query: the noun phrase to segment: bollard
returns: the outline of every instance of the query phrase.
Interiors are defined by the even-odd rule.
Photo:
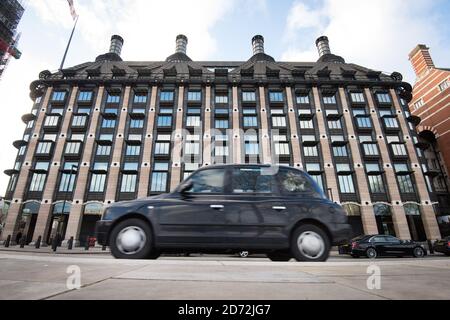
[[[7,239],[4,244],[5,248],[8,248],[10,245],[11,239],[11,235],[8,235]]]
[[[432,254],[434,254],[433,242],[430,240],[426,241],[428,242],[429,253]]]
[[[88,252],[90,245],[90,236],[87,236],[86,242],[85,245],[85,250],[87,250]]]
[[[57,237],[56,237],[52,239],[52,248],[53,252],[56,252],[57,250],[58,245],[58,241]]]
[[[24,236],[22,237],[21,237],[19,241],[20,247],[21,248],[23,249],[25,247],[26,239]]]
[[[68,250],[72,250],[73,249],[73,245],[74,239],[75,238],[71,237],[68,242]]]
[[[37,242],[36,240],[35,247],[36,249],[40,249],[42,238],[42,236],[39,236]]]
[[[106,251],[106,246],[104,244],[102,247],[102,251]]]

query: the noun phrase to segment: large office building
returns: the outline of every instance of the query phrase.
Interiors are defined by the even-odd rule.
[[[431,184],[435,189],[435,201],[439,202],[438,211],[438,218],[441,225],[445,227],[445,233],[450,234],[450,195],[448,189],[450,182],[450,74],[450,68],[442,68],[436,67],[431,56],[427,46],[420,44],[415,47],[408,56],[416,75],[416,82],[413,88],[413,99],[409,105],[411,113],[415,116],[420,117],[422,121],[417,128],[418,135],[424,142],[428,143],[428,147],[424,150],[428,168],[427,183]]]
[[[11,58],[13,57],[17,59],[21,57],[21,52],[17,48],[17,44],[19,37],[17,31],[17,27],[25,10],[23,4],[23,0],[2,0],[0,3],[0,80],[3,73]]]
[[[433,189],[428,189],[424,173],[423,145],[416,135],[416,127],[421,121],[407,111],[412,89],[396,71],[390,75],[346,62],[343,58],[332,53],[326,36],[317,40],[318,60],[314,62],[278,62],[264,51],[264,38],[256,35],[252,40],[253,54],[247,61],[194,61],[186,54],[188,39],[181,34],[176,40],[176,52],[163,61],[123,61],[121,57],[123,38],[112,36],[110,51],[89,62],[54,73],[45,71],[31,85],[32,111],[22,117],[26,127],[24,136],[13,144],[19,150],[14,168],[5,172],[11,176],[6,196],[9,206],[3,238],[11,235],[14,240],[24,236],[29,244],[40,238],[46,243],[59,234],[66,240],[73,238],[82,244],[89,235],[93,235],[95,222],[101,218],[102,207],[111,203],[168,192],[174,189],[182,179],[198,168],[219,163],[258,163],[287,165],[305,170],[319,183],[328,196],[345,207],[356,234],[392,234],[404,239],[436,239],[441,236],[436,216]]]

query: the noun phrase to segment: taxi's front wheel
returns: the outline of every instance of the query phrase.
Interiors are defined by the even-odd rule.
[[[121,222],[114,227],[111,233],[110,240],[110,247],[112,255],[116,258],[121,259],[146,259],[152,254],[152,235],[150,226],[143,220],[133,218]]]

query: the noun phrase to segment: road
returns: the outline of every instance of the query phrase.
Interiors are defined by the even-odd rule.
[[[370,299],[450,299],[450,258],[443,256],[430,256],[423,259],[404,258],[382,259],[371,261],[364,259],[354,259],[334,255],[325,263],[272,262],[264,258],[250,258],[244,259],[226,256],[174,257],[163,257],[155,261],[115,260],[108,255],[80,254],[64,255],[9,252],[1,251],[0,256],[0,299],[97,299],[202,299],[213,300],[217,299],[232,300],[250,299],[254,300],[267,299]],[[80,271],[81,288],[71,290],[67,286],[68,276],[73,281],[75,274],[66,273],[71,265]],[[368,284],[368,278],[371,274],[370,288]],[[374,278],[380,272],[380,278]]]

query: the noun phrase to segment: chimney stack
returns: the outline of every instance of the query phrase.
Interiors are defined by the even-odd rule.
[[[253,55],[264,53],[264,37],[260,35],[257,35],[252,38]]]
[[[122,46],[123,48],[124,41],[122,37],[118,35],[113,35],[111,38],[111,42],[110,51],[108,52],[116,54],[119,56],[121,56]]]
[[[329,41],[327,37],[325,36],[320,36],[316,41],[316,46],[318,50],[319,56],[320,57],[325,56],[323,55],[331,54],[330,46],[329,45]]]
[[[426,45],[420,44],[413,49],[409,55],[409,59],[414,69],[416,75],[419,79],[426,71],[435,67],[434,63],[429,52],[429,48]]]
[[[181,34],[176,37],[176,53],[181,53],[186,54],[187,52],[187,50],[188,38],[184,35]]]

